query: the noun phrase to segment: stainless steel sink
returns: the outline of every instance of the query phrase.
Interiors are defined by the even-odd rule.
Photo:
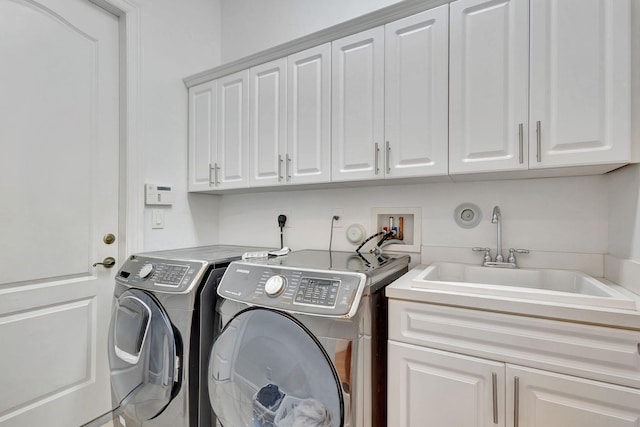
[[[542,269],[499,269],[459,263],[438,262],[429,266],[412,281],[412,288],[430,289],[487,295],[528,299],[613,308],[635,310],[637,302],[602,282],[581,272],[568,270]]]

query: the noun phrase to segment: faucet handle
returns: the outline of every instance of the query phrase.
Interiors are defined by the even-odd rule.
[[[509,256],[507,262],[514,263],[516,262],[515,253],[522,254],[529,254],[531,250],[525,249],[519,249],[509,248]]]
[[[485,262],[490,262],[492,261],[490,253],[490,248],[486,247],[474,247],[471,249],[475,252],[485,252],[483,260]]]

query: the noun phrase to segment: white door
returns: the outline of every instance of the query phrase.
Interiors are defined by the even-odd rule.
[[[211,190],[213,182],[213,168],[215,160],[215,151],[217,147],[216,135],[217,81],[215,80],[189,88],[189,137],[188,141],[189,175],[188,189],[193,192]]]
[[[640,390],[601,382],[523,367],[507,365],[507,409],[508,425],[517,425],[521,427],[543,426],[548,427],[566,427],[570,426],[591,427],[634,427],[640,425]],[[514,416],[518,414],[518,423],[514,423]]]
[[[388,352],[389,378],[395,379],[388,384],[388,425],[396,427],[421,427],[425,426],[460,427],[503,427],[510,424],[505,423],[505,367],[503,363],[391,341],[389,341]]]
[[[288,81],[287,92],[288,130],[286,162],[285,171],[290,182],[294,184],[330,182],[331,146],[331,43],[326,43],[289,56],[288,61]]]
[[[536,0],[531,2],[531,98],[530,121],[530,168],[535,168],[627,162],[630,157],[631,124],[630,29],[631,2],[627,0],[566,0],[560,1]]]
[[[450,69],[449,170],[450,174],[527,169],[527,142],[528,102],[529,0],[508,0],[501,2],[482,0],[460,0],[450,4]]]
[[[118,236],[119,94],[118,71],[118,19],[87,0],[0,0],[0,143],[3,151],[0,157],[0,286],[0,426],[36,426],[59,427],[79,426],[111,408],[106,344],[115,270],[91,264],[110,256],[118,260],[118,242],[107,244],[102,239],[108,232]]]
[[[217,131],[217,148],[213,174],[216,189],[223,189],[247,187],[249,183],[248,169],[249,161],[248,149],[249,127],[249,71],[245,70],[218,79]]]
[[[387,178],[438,175],[447,175],[448,169],[448,4],[437,8],[385,25],[385,137],[385,173]]]
[[[379,27],[340,39],[332,42],[332,180],[336,181],[384,178],[381,155],[380,151],[383,145],[384,129],[384,27]]]
[[[249,151],[250,165],[249,169],[251,186],[259,186],[276,185],[286,182],[285,174],[286,128],[287,124],[286,101],[286,79],[287,61],[285,57],[277,60],[251,68],[250,75],[250,116]]]

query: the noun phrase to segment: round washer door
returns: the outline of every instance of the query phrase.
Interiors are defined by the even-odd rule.
[[[337,374],[324,349],[315,337],[299,322],[290,316],[276,311],[261,309],[249,309],[240,313],[229,322],[214,343],[209,360],[208,375],[209,398],[217,418],[224,427],[281,427],[299,425],[326,427],[343,427],[344,404]]]
[[[108,352],[111,375],[112,398],[130,418],[141,421],[153,418],[160,414],[170,402],[174,388],[179,386],[176,370],[178,347],[172,326],[166,313],[153,296],[141,290],[133,289],[124,292],[116,299],[112,312],[109,333]]]

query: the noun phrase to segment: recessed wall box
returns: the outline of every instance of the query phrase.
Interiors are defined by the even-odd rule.
[[[421,238],[422,234],[421,227],[421,208],[372,208],[372,222],[375,232],[386,231],[394,229],[396,237],[385,242],[384,250],[391,252],[415,252],[419,253],[421,249]]]
[[[152,184],[145,184],[145,201],[146,205],[173,205],[173,197],[172,188],[169,186],[163,186]]]

